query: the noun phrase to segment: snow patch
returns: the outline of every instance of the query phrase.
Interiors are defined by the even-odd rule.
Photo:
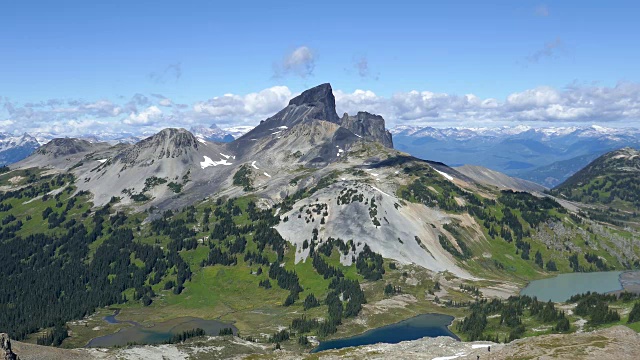
[[[219,154],[227,159],[229,159],[231,156],[223,154],[224,153],[221,153]]]
[[[258,170],[259,168],[255,165],[256,161],[252,161],[251,165],[254,169]]]
[[[472,349],[483,348],[487,348],[491,346],[491,344],[473,344],[472,347]]]
[[[98,163],[104,163],[109,159],[100,159],[96,161],[100,162]]]
[[[214,161],[210,158],[207,156],[202,156],[204,157],[204,161],[200,163],[201,168],[204,169],[211,166],[226,165],[226,166],[233,165],[226,160],[228,159],[222,159],[219,161]]]
[[[392,197],[392,196],[384,192],[378,188],[373,186],[371,186],[373,189],[387,196]]]
[[[270,178],[271,178],[271,174],[270,176],[267,172],[264,172],[264,175]]]
[[[448,180],[452,181],[453,179],[453,177],[448,174],[443,172],[436,169],[433,169],[437,172],[443,176]]]
[[[201,143],[206,144],[206,141],[202,138],[201,137],[197,137],[197,140]]]

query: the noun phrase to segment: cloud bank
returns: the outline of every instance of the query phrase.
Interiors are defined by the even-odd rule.
[[[607,124],[613,126],[640,126],[640,83],[623,82],[611,87],[573,84],[561,89],[544,86],[510,94],[505,99],[481,98],[473,94],[460,95],[416,90],[395,93],[390,96],[381,96],[369,90],[356,90],[352,92],[334,90],[338,113],[366,111],[384,116],[389,127],[397,125],[470,126],[495,126],[525,124]],[[25,132],[32,134],[42,133],[64,136],[123,134],[141,135],[153,133],[165,127],[190,127],[196,125],[209,125],[213,123],[226,127],[237,125],[255,125],[286,106],[295,93],[285,86],[274,86],[258,92],[241,95],[237,94],[226,94],[195,102],[189,105],[175,103],[166,97],[158,94],[135,94],[131,98],[115,101],[104,99],[89,101],[74,99],[49,99],[34,103],[16,103],[5,97],[0,97],[0,131],[17,134]]]

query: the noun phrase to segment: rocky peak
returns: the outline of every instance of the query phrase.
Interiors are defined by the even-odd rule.
[[[55,138],[43,146],[39,150],[38,148],[38,153],[44,155],[52,155],[55,157],[66,156],[80,153],[85,152],[91,150],[92,145],[89,141],[73,138]]]
[[[180,157],[193,151],[198,149],[198,140],[193,134],[186,130],[181,128],[166,128],[152,136],[140,141],[116,157],[126,163],[147,163],[153,159],[174,158]]]
[[[335,105],[335,99],[330,84],[326,83],[312,88],[305,91],[296,97],[290,100],[289,105],[271,117],[260,122],[260,124],[240,138],[244,140],[260,138],[266,136],[275,135],[282,130],[291,128],[299,124],[315,120],[321,120],[339,124],[340,120],[336,112]]]
[[[9,338],[8,334],[4,333],[0,333],[0,350],[2,350],[2,354],[6,360],[17,360],[18,356],[13,352],[10,338]]]
[[[289,105],[302,106],[304,105],[316,108],[316,119],[324,120],[336,123],[339,123],[339,118],[336,112],[335,98],[333,94],[331,85],[327,83],[322,84],[307,90],[298,96],[290,100]]]
[[[389,131],[385,129],[385,121],[382,116],[360,111],[354,116],[349,116],[346,112],[340,120],[340,125],[357,135],[367,140],[381,142],[385,147],[393,148],[392,135]]]
[[[181,128],[166,128],[154,135],[141,141],[138,145],[145,147],[150,146],[170,147],[175,149],[184,148],[198,148],[198,142],[195,136],[190,132]]]

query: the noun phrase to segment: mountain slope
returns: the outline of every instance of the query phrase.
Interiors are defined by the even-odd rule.
[[[599,152],[579,156],[566,160],[557,161],[531,170],[520,173],[516,175],[547,187],[554,187],[559,185],[578,171],[586,166],[591,162],[601,155]]]
[[[622,205],[626,208],[640,209],[640,151],[632,148],[623,148],[601,156],[579,171],[553,190],[553,193],[571,200],[593,204]]]
[[[518,191],[535,192],[540,193],[547,189],[546,188],[533,182],[513,177],[508,176],[499,172],[488,169],[483,167],[471,165],[464,165],[464,166],[454,168],[458,171],[479,183],[495,186],[502,189],[509,189]]]

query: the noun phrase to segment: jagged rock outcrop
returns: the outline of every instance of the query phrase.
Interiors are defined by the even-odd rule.
[[[324,120],[336,123],[339,123],[339,118],[336,112],[335,98],[333,94],[331,85],[327,83],[322,84],[307,90],[298,96],[290,100],[289,106],[305,106],[313,108],[312,114],[314,119]]]
[[[296,125],[313,120],[323,120],[338,124],[340,123],[340,119],[337,114],[335,108],[335,98],[330,84],[326,83],[307,90],[298,96],[290,100],[288,106],[271,117],[260,122],[260,124],[240,138],[239,141],[234,142],[237,148],[241,148],[246,146],[247,142],[277,134]]]
[[[13,352],[11,342],[9,337],[7,333],[4,333],[0,334],[0,347],[5,360],[19,360],[18,356]]]
[[[373,114],[366,112],[359,112],[354,116],[349,116],[346,112],[343,116],[340,121],[341,126],[351,131],[355,134],[367,140],[381,142],[385,147],[393,148],[392,135],[385,127],[385,121],[382,116]]]

